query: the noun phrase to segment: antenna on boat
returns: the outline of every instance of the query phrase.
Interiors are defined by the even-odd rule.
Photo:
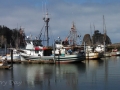
[[[44,15],[44,6],[42,1],[42,13],[43,13],[43,15]],[[44,17],[44,16],[43,17]]]
[[[92,33],[92,29],[91,24],[90,22],[90,30],[91,36],[90,34],[91,38],[92,44],[93,45]]]
[[[94,32],[95,30],[95,26],[93,22]]]

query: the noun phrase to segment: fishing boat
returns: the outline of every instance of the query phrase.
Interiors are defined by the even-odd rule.
[[[79,43],[78,45],[78,41],[81,41],[77,39],[81,38],[80,37],[80,34],[79,36],[76,30],[76,28],[74,22],[73,22],[69,35],[67,36],[65,40],[62,41],[60,38],[57,40],[56,39],[55,46],[56,50],[55,51],[53,54],[56,54],[54,55],[58,57],[56,58],[55,56],[55,58],[57,62],[62,62],[60,63],[64,62],[62,63],[67,62],[75,62],[82,61],[86,59],[85,54],[83,50],[84,50],[83,45],[82,47]]]
[[[106,57],[111,57],[111,52],[105,52],[104,55]]]
[[[50,58],[51,59],[53,57],[49,57],[52,55],[52,48],[43,46],[41,44],[41,40],[34,40],[30,39],[27,35],[27,40],[24,41],[26,41],[26,45],[25,49],[18,49],[19,53],[20,51],[20,56],[21,60],[42,60],[44,58],[45,59],[49,59]]]
[[[50,55],[52,54],[52,49],[53,48],[49,47],[48,28],[49,26],[48,25],[50,18],[48,17],[48,13],[46,13],[46,17],[43,18],[44,21],[46,25],[45,26],[45,30],[47,33],[46,37],[47,36],[44,40],[41,39],[41,38],[43,27],[40,32],[39,39],[35,38],[37,39],[33,39],[32,40],[31,35],[26,37],[28,39],[25,40],[26,44],[26,47],[24,49],[20,49],[17,51],[20,51],[20,56],[21,60],[36,60],[49,59],[54,58]],[[43,41],[45,41],[47,42],[47,46],[43,46],[41,42]]]
[[[120,51],[117,49],[112,49],[111,56],[120,56]]]
[[[73,47],[68,46],[64,46],[63,47],[62,42],[60,39],[59,43],[59,45],[57,40],[55,43],[55,49],[56,47],[55,52],[53,49],[44,47],[37,46],[37,47],[32,46],[30,50],[30,46],[28,50],[28,47],[26,47],[26,50],[21,50],[20,56],[21,54],[21,60],[55,60],[56,64],[58,62],[64,63],[67,62],[73,62],[85,60],[85,55],[81,52],[78,50],[78,51],[76,50],[74,50],[70,52],[70,51],[72,48]],[[77,47],[76,49],[78,49]],[[74,48],[75,49],[75,46]]]
[[[86,59],[100,59],[104,56],[103,55],[102,53],[94,52],[88,52],[90,53],[86,53]]]
[[[74,49],[76,50],[70,51],[73,47],[72,47],[68,45],[68,46],[63,44],[64,41],[58,40],[60,41],[56,40],[58,41],[55,41],[55,52],[54,49],[40,46],[34,46],[34,42],[33,44],[31,40],[31,43],[27,43],[26,47],[26,51],[25,49],[23,50],[18,50],[21,51],[20,56],[21,56],[21,60],[55,60],[56,64],[58,62],[64,62],[62,63],[69,62],[73,62],[85,60],[85,55],[81,52],[80,52],[78,47],[74,47]]]
[[[83,47],[73,46],[69,45],[69,42],[68,41],[56,40],[55,43],[55,52],[53,49],[52,54],[53,55],[55,55],[55,57],[54,57],[56,62],[59,63],[60,62],[61,63],[76,62],[77,62],[85,60],[85,55],[83,51],[80,49]]]
[[[103,57],[103,52],[97,52],[95,49],[95,52],[91,46],[86,46],[86,59],[99,59]],[[99,51],[101,51],[100,49]]]
[[[11,48],[13,51],[12,55],[13,53],[13,60],[20,60],[20,55],[18,51],[16,50],[18,49],[12,48]],[[1,57],[2,60],[8,59],[6,60],[11,60],[11,52],[10,54],[6,54],[6,55]]]
[[[59,39],[55,41],[55,51],[52,52],[52,54],[56,56],[55,57],[56,62],[64,63],[67,62],[75,62],[82,61],[86,59],[85,54],[83,50],[83,47],[81,45],[77,44],[79,40],[76,39],[80,38],[80,35],[77,34],[76,28],[74,22],[73,22],[69,35],[67,36],[65,40],[61,40],[59,36],[58,38]]]
[[[26,50],[21,50],[20,57],[21,55],[21,60],[54,60],[57,64],[58,62],[61,63],[76,62],[85,60],[85,57],[84,53],[80,51],[81,47],[77,47],[79,46],[74,43],[77,41],[75,39],[71,38],[70,39],[72,40],[68,40],[68,37],[72,37],[70,36],[72,32],[76,32],[74,28],[75,28],[73,23],[73,27],[72,27],[70,32],[71,32],[69,36],[68,35],[67,39],[63,40],[60,39],[55,41],[54,46],[53,48],[50,48],[42,46],[36,45],[34,44],[35,42],[36,41],[32,41],[32,40],[26,43],[27,44],[26,46]],[[72,45],[72,43],[73,43],[75,45]],[[73,42],[69,42],[72,41],[73,41]],[[69,43],[70,43],[71,43],[70,45]]]

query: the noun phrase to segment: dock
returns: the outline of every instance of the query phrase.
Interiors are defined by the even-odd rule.
[[[10,69],[11,67],[11,65],[8,65],[4,66],[0,66],[0,69]]]
[[[20,63],[25,64],[54,64],[55,63],[54,60],[27,60],[23,61],[19,60],[12,60],[14,61],[11,63],[15,64],[22,64]],[[10,64],[11,62],[11,60],[7,60],[8,64]]]

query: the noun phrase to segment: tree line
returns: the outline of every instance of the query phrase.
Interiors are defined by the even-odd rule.
[[[8,48],[15,48],[24,47],[25,45],[25,35],[24,30],[20,29],[22,28],[18,29],[11,29],[5,26],[1,26],[0,24],[0,48],[5,48],[5,44]]]

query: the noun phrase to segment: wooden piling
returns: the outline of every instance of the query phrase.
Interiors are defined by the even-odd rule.
[[[11,67],[13,67],[13,50],[11,48]]]

